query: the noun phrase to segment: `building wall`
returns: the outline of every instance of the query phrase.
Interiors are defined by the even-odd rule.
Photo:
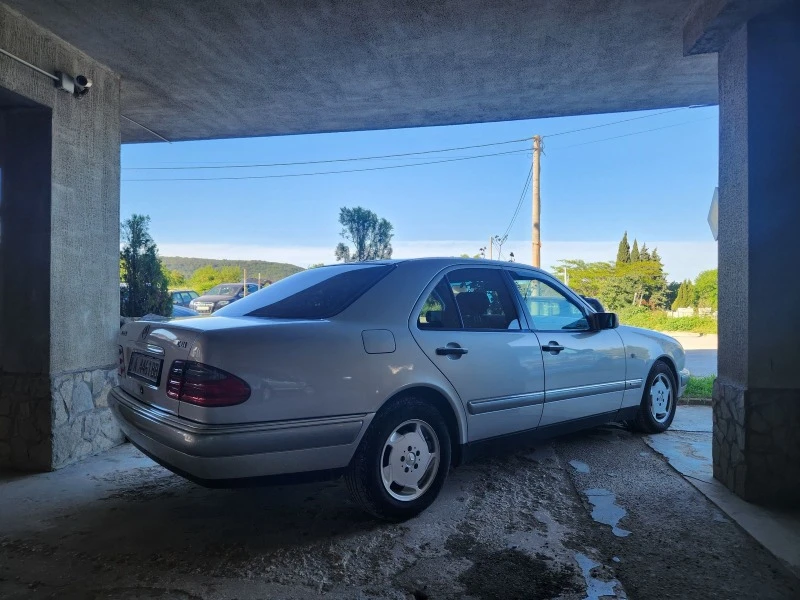
[[[114,381],[119,307],[119,275],[120,79],[115,73],[0,3],[0,47],[50,73],[59,70],[71,75],[84,74],[94,81],[90,92],[80,100],[55,88],[53,80],[0,55],[0,92],[18,94],[29,106],[0,108],[0,141],[4,141],[3,166],[3,208],[0,212],[0,296],[0,465],[40,470],[58,467],[121,442],[122,437],[111,416],[105,398]],[[43,165],[42,146],[49,147],[49,164]],[[22,127],[22,119],[30,119],[34,125]],[[19,176],[26,167],[34,171]]]

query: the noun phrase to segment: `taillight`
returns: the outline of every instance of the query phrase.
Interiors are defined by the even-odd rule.
[[[167,379],[167,395],[171,398],[192,404],[210,407],[228,406],[242,403],[249,398],[251,391],[249,385],[241,379],[223,370],[193,361],[176,360],[171,365]]]
[[[118,346],[118,373],[119,377],[123,377],[125,374],[125,369],[124,350],[122,346]]]

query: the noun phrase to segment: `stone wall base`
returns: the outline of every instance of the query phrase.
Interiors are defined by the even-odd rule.
[[[713,418],[713,476],[746,501],[773,506],[800,506],[800,414],[800,390],[760,389],[747,389],[734,384],[722,383],[717,379],[714,385]]]
[[[123,442],[124,438],[112,415],[107,402],[109,391],[118,383],[116,368],[107,367],[85,371],[64,373],[48,376],[24,374],[0,374],[0,467],[31,471],[48,471],[65,466],[80,459],[111,448]]]

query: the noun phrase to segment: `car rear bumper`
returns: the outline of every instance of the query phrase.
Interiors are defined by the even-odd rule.
[[[136,446],[165,466],[185,476],[201,481],[232,480],[341,469],[348,464],[373,415],[367,414],[305,420],[229,425],[208,425],[190,421],[143,403],[117,386],[109,396],[109,404],[123,432]]]

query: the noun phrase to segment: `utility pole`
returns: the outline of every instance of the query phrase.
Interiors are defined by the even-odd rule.
[[[542,149],[542,137],[536,134],[533,138],[532,189],[532,265],[536,267],[541,267],[541,259],[540,252],[541,248],[540,229],[540,214],[541,210],[540,199],[540,157]]]
[[[489,242],[489,247],[488,245],[489,251],[489,259],[492,260],[493,258],[493,247],[494,241],[492,237],[490,235]]]
[[[246,269],[243,269],[243,296],[247,296],[247,274]]]

